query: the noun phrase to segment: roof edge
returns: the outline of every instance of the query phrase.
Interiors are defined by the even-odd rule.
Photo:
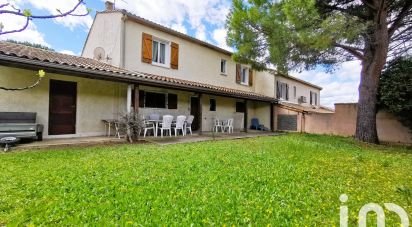
[[[218,95],[235,98],[241,98],[256,101],[276,103],[277,101],[275,98],[263,96],[262,97],[251,95],[251,96],[239,94],[232,94],[229,92],[224,92],[205,87],[197,87],[176,83],[171,84],[170,82],[158,80],[154,80],[142,77],[145,73],[135,72],[114,72],[103,70],[96,70],[91,68],[79,67],[66,64],[57,64],[53,62],[47,62],[14,56],[4,55],[0,55],[0,65],[8,67],[12,67],[26,69],[43,67],[47,69],[51,69],[53,73],[60,73],[69,72],[72,74],[78,74],[79,78],[84,73],[84,77],[97,79],[96,77],[100,77],[98,79],[122,82],[129,83],[141,83],[150,86],[158,86],[170,88],[181,89],[189,91],[202,92],[209,94]],[[2,63],[12,63],[12,66]]]
[[[106,11],[108,10],[98,12],[95,14],[118,13],[122,13],[125,17],[126,15],[126,20],[130,20],[143,25],[148,26],[155,29],[169,34],[186,40],[200,45],[230,56],[234,53],[212,44],[193,37],[189,35],[182,33],[167,27],[157,23],[141,17],[134,14],[124,9],[117,9],[119,10],[114,10]]]

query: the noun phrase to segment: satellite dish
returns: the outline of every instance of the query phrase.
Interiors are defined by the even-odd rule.
[[[94,57],[93,59],[100,61],[105,59],[105,50],[101,47],[97,47],[96,49],[95,47],[94,53]]]

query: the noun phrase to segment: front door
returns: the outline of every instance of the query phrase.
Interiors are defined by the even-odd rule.
[[[194,119],[192,123],[192,130],[197,131],[200,127],[199,115],[200,111],[200,105],[199,98],[197,97],[191,97],[190,108],[190,114],[194,116]]]
[[[75,127],[76,123],[76,110],[77,88],[77,82],[71,82],[54,80],[50,80],[49,112],[49,135],[76,134],[76,129]]]

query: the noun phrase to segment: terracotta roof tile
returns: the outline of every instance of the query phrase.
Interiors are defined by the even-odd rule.
[[[206,89],[211,92],[217,92],[223,95],[229,95],[233,97],[240,96],[263,101],[276,101],[276,99],[271,97],[262,95],[257,93],[239,90],[192,81],[179,79],[170,77],[140,72],[131,71],[113,66],[99,61],[87,58],[54,52],[13,43],[5,42],[0,42],[0,56],[7,56],[16,57],[22,59],[27,59],[31,62],[46,62],[54,64],[57,66],[64,65],[72,67],[73,71],[77,68],[82,68],[92,70],[96,74],[100,74],[103,72],[111,73],[111,76],[115,79],[123,75],[127,75],[129,80],[131,78],[137,82],[164,82],[171,85],[180,85],[196,90],[200,88]]]

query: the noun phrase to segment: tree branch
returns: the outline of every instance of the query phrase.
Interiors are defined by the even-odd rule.
[[[348,52],[352,55],[359,59],[360,60],[364,60],[364,55],[361,53],[359,48],[349,46],[337,43],[335,43],[334,46],[337,47],[341,48]]]
[[[22,27],[22,28],[14,30],[9,30],[11,31],[2,32],[0,29],[0,35],[4,35],[6,34],[19,32],[23,31],[28,27],[30,20],[27,16],[26,21],[25,25]]]
[[[70,10],[66,12],[63,13],[58,10],[60,14],[54,15],[27,15],[25,11],[21,12],[21,9],[12,8],[16,10],[15,11],[9,10],[0,10],[0,15],[3,14],[9,14],[27,18],[26,19],[26,24],[20,29],[13,30],[7,31],[4,32],[0,30],[0,35],[3,35],[11,33],[20,32],[24,30],[28,27],[30,20],[35,19],[50,19],[68,16],[85,16],[89,14],[89,10],[87,10],[87,12],[83,14],[74,14],[74,13],[81,4],[84,4],[84,0],[79,0],[77,4]],[[7,4],[0,5],[0,9],[6,6],[8,6],[8,2]]]
[[[391,26],[388,30],[388,34],[390,38],[394,33],[401,25],[404,19],[408,16],[409,12],[412,7],[412,1],[406,1],[405,5],[404,6],[394,21]]]
[[[41,82],[42,78],[43,77],[39,76],[36,82],[29,86],[24,87],[20,88],[11,88],[1,87],[0,85],[0,90],[13,91],[20,91],[30,89],[35,87]]]
[[[362,4],[363,3],[368,7],[373,10],[377,10],[375,6],[366,0],[362,0]]]

